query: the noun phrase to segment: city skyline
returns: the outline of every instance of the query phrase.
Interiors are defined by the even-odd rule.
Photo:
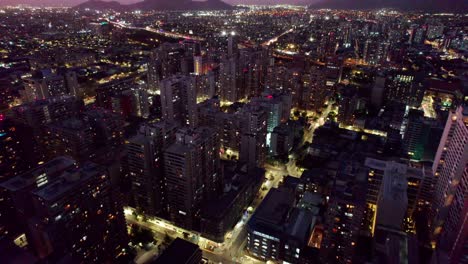
[[[25,4],[35,6],[45,6],[49,5],[54,6],[73,6],[77,5],[81,3],[87,2],[87,0],[5,0],[5,2],[0,4],[0,6],[5,5],[12,5]],[[247,4],[251,5],[258,4],[266,5],[285,4],[297,4],[304,5],[311,4],[321,1],[319,0],[284,0],[280,1],[270,0],[223,0],[224,2],[235,5],[240,4]],[[115,0],[122,4],[131,4],[140,2],[143,0]],[[105,0],[104,1],[110,2],[113,0]]]
[[[150,0],[129,6],[93,1],[76,8],[46,8],[0,7],[0,260],[4,263],[117,263],[255,264],[276,263],[307,264],[465,264],[468,256],[468,81],[466,70],[468,47],[467,19],[464,13],[441,13],[446,3],[438,0],[429,6],[418,0],[401,6],[397,0],[363,1],[327,0],[332,6],[338,2],[349,7],[317,9],[285,5],[272,6],[260,5],[232,6],[218,1]],[[396,4],[400,9],[382,8],[384,2]],[[413,11],[421,6],[438,12]]]

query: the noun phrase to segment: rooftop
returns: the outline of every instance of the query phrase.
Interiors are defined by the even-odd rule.
[[[179,238],[176,238],[169,246],[153,263],[156,264],[160,264],[175,263],[179,264],[188,263],[194,259],[197,254],[200,254],[201,258],[201,251],[198,246],[194,244]]]
[[[57,199],[69,191],[73,189],[78,185],[93,177],[103,173],[103,169],[96,164],[89,162],[78,168],[74,168],[64,171],[61,176],[55,179],[54,181],[35,191],[34,190],[34,194],[43,199],[48,201],[52,201]]]
[[[55,174],[70,168],[74,168],[76,161],[69,157],[62,156],[54,159],[34,169],[20,175],[4,182],[0,186],[11,191],[16,191],[36,185],[39,186],[43,180],[49,181],[41,176],[47,176],[48,179],[52,176],[59,176]]]
[[[256,222],[260,222],[264,224],[277,227],[283,225],[287,219],[289,213],[292,207],[294,202],[295,196],[293,192],[289,190],[284,188],[278,189],[271,189],[268,193],[263,201],[260,205],[252,218]]]

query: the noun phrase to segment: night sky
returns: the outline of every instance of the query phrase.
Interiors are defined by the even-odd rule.
[[[26,4],[39,6],[43,5],[54,6],[73,6],[79,3],[87,1],[85,0],[1,0],[0,5],[5,5]],[[225,0],[223,1],[232,4],[300,4],[317,2],[319,0]],[[138,2],[142,0],[117,0],[120,2],[125,4]]]

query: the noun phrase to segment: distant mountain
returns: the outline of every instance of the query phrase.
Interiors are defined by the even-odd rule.
[[[314,9],[326,8],[331,9],[346,9],[363,10],[367,9],[390,8],[406,11],[411,11],[415,10],[431,12],[468,12],[468,0],[358,0],[360,1],[352,0],[322,0],[319,2],[310,6],[310,7]]]
[[[86,2],[85,2],[74,7],[74,9],[88,9],[88,8],[92,10],[111,10],[120,11],[124,10],[128,7],[124,5],[123,5],[116,1],[110,1],[94,0],[90,0]]]
[[[229,10],[233,8],[232,6],[220,0],[207,0],[203,1],[181,0],[146,0],[133,4],[127,5],[123,5],[115,1],[110,2],[99,0],[90,0],[86,2],[76,6],[76,9],[107,10],[111,9],[116,11],[129,10]]]

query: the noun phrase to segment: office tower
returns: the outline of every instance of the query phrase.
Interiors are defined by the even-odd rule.
[[[195,82],[194,78],[185,76],[179,74],[162,80],[160,84],[161,94],[161,103],[163,119],[170,122],[176,122],[184,126],[186,125],[192,127],[196,127],[198,120],[197,114],[196,99]]]
[[[74,118],[51,123],[47,127],[47,131],[48,145],[46,146],[49,151],[51,157],[60,156],[64,155],[73,157],[76,161],[83,161],[94,157],[96,148],[93,146],[94,138],[92,128],[87,121]]]
[[[162,122],[150,123],[142,125],[137,135],[129,139],[126,144],[127,152],[127,156],[126,169],[128,174],[132,181],[132,194],[135,207],[145,213],[151,215],[158,215],[165,212],[165,190],[163,153],[175,140],[176,125],[167,122],[161,121]]]
[[[164,163],[168,209],[170,219],[179,226],[190,229],[195,228],[198,224],[199,219],[197,219],[202,202],[206,199],[215,197],[221,191],[222,181],[219,169],[219,143],[218,136],[215,130],[205,127],[200,127],[194,130],[186,128],[179,130],[176,134],[176,142],[167,149],[164,154]]]
[[[240,152],[240,161],[246,163],[249,169],[249,170],[256,167],[263,168],[266,156],[266,145],[267,123],[267,113],[260,107],[252,105],[246,105],[240,112],[240,131],[241,135]]]
[[[387,79],[386,84],[386,92],[385,96],[387,101],[394,101],[398,102],[403,103],[412,107],[418,107],[421,105],[422,99],[424,95],[425,89],[421,81],[422,75],[419,73],[402,72],[393,74]]]
[[[68,166],[72,161],[65,158],[59,158],[38,170],[45,171],[37,177],[35,183],[26,179],[37,174],[38,169],[31,174],[20,176],[5,184],[15,197],[22,192],[22,200],[15,200],[14,206],[19,211],[29,208],[30,217],[26,217],[28,227],[26,232],[29,244],[40,258],[59,257],[70,254],[78,260],[85,262],[104,262],[115,259],[123,250],[127,242],[125,223],[122,206],[111,182],[106,169],[93,163],[87,163],[80,167]],[[56,173],[55,177],[47,176],[52,171]]]
[[[435,257],[440,261],[436,263],[460,263],[461,259],[466,257],[466,246],[467,241],[466,230],[466,224],[468,212],[467,206],[468,194],[467,188],[468,176],[468,172],[467,168],[468,164],[468,112],[466,107],[461,106],[449,115],[438,149],[433,166],[433,171],[437,179],[433,203],[434,219],[433,223],[434,237],[437,243],[437,249]]]

